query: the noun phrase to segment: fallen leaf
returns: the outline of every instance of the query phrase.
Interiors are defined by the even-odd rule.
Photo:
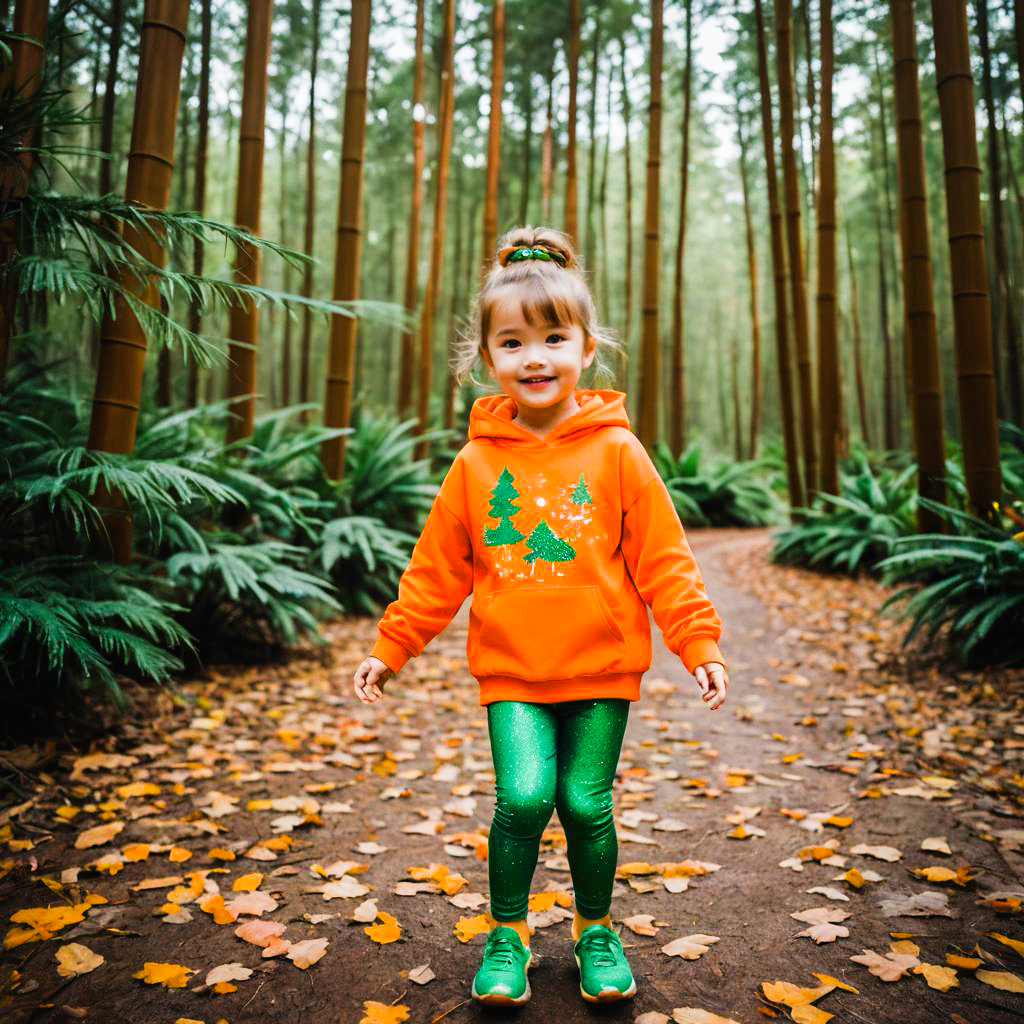
[[[399,1024],[407,1020],[410,1012],[409,1007],[402,1004],[391,1005],[369,1000],[363,1002],[365,1014],[360,1020],[358,1024]]]
[[[379,912],[380,923],[363,929],[364,933],[375,942],[385,944],[396,941],[401,937],[401,929],[395,917],[385,912]]]
[[[279,904],[270,894],[260,891],[256,891],[238,896],[225,904],[226,909],[236,917],[246,914],[258,917],[265,913],[275,910]]]
[[[145,962],[141,970],[131,976],[148,984],[159,984],[169,988],[183,988],[187,985],[189,975],[196,972],[192,969],[186,966],[167,963]]]
[[[428,964],[426,964],[410,969],[407,973],[407,977],[412,981],[418,984],[426,984],[430,981],[435,979],[436,976]]]
[[[849,957],[851,961],[864,964],[869,968],[869,972],[884,981],[891,982],[896,981],[912,968],[919,966],[920,962],[916,955],[904,954],[892,951],[883,956],[870,949],[865,949],[861,954]]]
[[[298,968],[305,969],[319,961],[325,955],[329,942],[328,938],[322,937],[292,943],[287,952],[288,957]]]
[[[1007,971],[997,971],[977,970],[973,976],[980,981],[998,989],[1018,993],[1024,993],[1024,979]]]
[[[104,957],[78,943],[71,943],[57,948],[55,955],[58,965],[57,973],[62,977],[71,977],[91,972],[105,962]]]
[[[623,919],[623,924],[629,928],[635,933],[640,935],[653,936],[657,934],[659,929],[652,924],[654,920],[653,915],[642,914],[640,915],[634,915],[628,918]]]
[[[234,881],[232,888],[233,892],[251,892],[257,890],[262,883],[264,875],[258,872],[248,874],[241,876]]]
[[[695,960],[710,950],[711,944],[720,941],[720,937],[698,933],[678,938],[660,948],[662,952],[670,956],[679,956],[686,959]]]
[[[254,972],[250,969],[237,962],[232,962],[215,967],[207,973],[205,981],[206,985],[211,986],[226,982],[241,981],[248,980]]]
[[[923,963],[913,969],[913,973],[923,975],[928,985],[933,989],[944,992],[959,985],[956,971],[950,968],[932,964]]]
[[[249,920],[235,929],[234,934],[245,941],[265,948],[275,938],[281,935],[286,929],[286,925],[280,922],[256,920]]]
[[[702,1009],[692,1008],[673,1008],[671,1020],[677,1024],[740,1024],[732,1018],[726,1018]],[[636,1024],[640,1024],[640,1018],[638,1018]]]
[[[96,826],[79,834],[74,844],[76,849],[83,849],[105,844],[109,842],[124,829],[125,823],[121,821],[113,821],[105,824]]]
[[[492,929],[487,915],[478,915],[471,917],[460,917],[454,926],[454,933],[461,942],[466,943],[479,935],[487,933]]]

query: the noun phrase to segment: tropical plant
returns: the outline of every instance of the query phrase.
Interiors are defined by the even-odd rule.
[[[968,664],[1024,663],[1024,531],[1012,535],[1006,528],[923,498],[918,499],[951,524],[956,532],[950,535],[930,534],[901,538],[893,544],[893,554],[878,565],[885,582],[909,584],[886,600],[883,610],[903,604],[902,615],[912,621],[903,642],[908,645],[920,632],[931,643],[942,631],[959,657]]]
[[[915,465],[911,464],[900,470],[874,469],[865,451],[857,450],[844,463],[840,471],[840,495],[818,494],[814,506],[801,510],[801,521],[776,534],[771,557],[776,562],[855,575],[862,570],[871,570],[892,551],[895,540],[914,533],[917,496],[914,484]]]
[[[784,505],[774,491],[765,465],[758,460],[736,462],[721,456],[705,455],[697,444],[691,444],[677,461],[665,441],[656,441],[651,458],[664,481],[682,521],[688,526],[762,526],[781,522],[784,512]]]

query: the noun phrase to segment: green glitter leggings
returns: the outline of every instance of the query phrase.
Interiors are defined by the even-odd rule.
[[[489,879],[492,917],[500,921],[515,921],[527,918],[529,892],[539,854],[540,839],[555,807],[567,839],[567,851],[578,914],[585,919],[597,920],[609,913],[618,853],[613,810],[612,785],[627,721],[630,701],[621,697],[549,703],[498,701],[487,704],[489,733],[495,773],[497,802],[489,836]]]

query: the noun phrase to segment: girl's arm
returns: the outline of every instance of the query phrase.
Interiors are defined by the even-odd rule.
[[[388,605],[378,624],[378,638],[370,655],[382,662],[394,673],[398,673],[409,658],[419,655],[427,644],[446,627],[472,590],[473,574],[473,558],[470,537],[462,521],[448,506],[439,492],[434,502],[422,532],[415,546],[408,566],[400,579],[397,599]]]

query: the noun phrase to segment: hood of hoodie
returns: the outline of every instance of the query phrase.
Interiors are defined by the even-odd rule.
[[[543,439],[520,424],[514,417],[518,410],[516,402],[505,394],[491,395],[476,399],[471,409],[469,424],[469,439],[484,438],[501,439],[540,449],[551,447],[564,441],[609,426],[620,426],[629,429],[630,424],[625,407],[625,393],[607,389],[577,389],[575,395],[580,410],[553,428]]]

